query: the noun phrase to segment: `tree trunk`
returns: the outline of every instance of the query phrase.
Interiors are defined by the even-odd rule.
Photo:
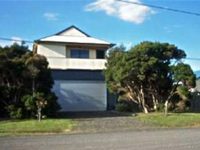
[[[158,109],[158,105],[157,107],[158,104],[158,101],[156,99],[154,95],[152,95],[153,105],[155,106],[153,106],[155,111],[159,110]]]
[[[38,120],[40,123],[41,119],[41,109],[42,108],[38,107]]]
[[[138,101],[139,108],[142,112],[143,111],[142,102],[140,96],[138,95],[137,97]]]
[[[128,99],[136,103],[137,105],[138,103],[138,101],[134,99],[134,98],[130,92],[128,92],[127,95]]]
[[[32,81],[32,95],[34,98],[35,88],[35,78],[33,78]]]
[[[148,114],[149,113],[147,107],[145,106],[143,106],[143,110],[145,114]]]
[[[164,108],[165,112],[165,116],[169,115],[168,114],[168,105],[169,101],[167,99],[165,103],[164,106],[165,104],[165,110]]]
[[[174,94],[178,86],[180,81],[179,80],[175,86],[174,86],[167,99],[167,101],[166,99],[164,106],[165,104],[165,116],[169,115],[168,114],[168,105],[170,100]]]
[[[128,84],[127,86],[126,86],[128,91],[127,94],[128,98],[137,104],[140,103],[133,97],[133,93],[134,93],[132,89]]]
[[[147,108],[146,105],[144,95],[143,86],[141,86],[140,92],[141,94],[141,98],[143,110],[145,114],[148,114],[149,113]]]

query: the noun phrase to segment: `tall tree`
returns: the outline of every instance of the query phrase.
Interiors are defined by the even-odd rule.
[[[51,76],[51,72],[48,67],[48,63],[45,57],[37,54],[32,53],[26,46],[14,44],[13,46],[0,48],[0,103],[2,114],[7,114],[5,115],[13,114],[21,112],[21,116],[27,117],[34,116],[36,112],[36,106],[39,106],[37,102],[29,98],[30,96],[33,97],[35,93],[39,93],[40,96],[34,96],[39,97],[38,100],[45,99],[47,102],[46,108],[44,108],[44,112],[48,115],[53,115],[60,108],[56,101],[56,97],[54,93],[52,93],[51,89],[53,85],[53,80]]]
[[[118,50],[116,51],[115,49],[121,49],[116,47],[112,52],[112,54],[108,56],[107,61],[107,68],[105,71],[105,75],[109,88],[113,91],[123,91],[122,94],[126,93],[127,97],[131,100],[137,103],[142,110],[146,113],[152,110],[157,108],[158,103],[164,103],[169,96],[172,91],[174,82],[173,77],[173,73],[171,67],[173,66],[172,61],[178,63],[182,58],[187,57],[183,50],[179,49],[174,45],[169,44],[167,43],[151,42],[143,42],[130,49],[129,51]]]
[[[19,45],[15,43],[9,47],[7,46],[3,48],[2,46],[0,49],[0,96],[0,103],[1,107],[2,115],[5,114],[9,105],[14,105],[18,106],[21,105],[20,102],[20,97],[24,90],[23,86],[22,82],[23,83],[22,73],[25,67],[21,58],[21,56],[26,54],[29,51],[27,47],[22,45]]]

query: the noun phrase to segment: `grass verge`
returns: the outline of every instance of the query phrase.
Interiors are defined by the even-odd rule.
[[[138,114],[138,116],[136,118],[140,121],[144,122],[144,123],[158,127],[165,127],[172,128],[181,127],[185,128],[190,127],[200,127],[200,114],[196,113],[171,113],[167,116],[163,116],[165,115],[161,113],[151,113],[149,114]]]
[[[33,134],[46,133],[50,134],[51,133],[64,133],[68,132],[72,129],[75,124],[72,120],[68,119],[45,119],[40,122],[39,122],[36,120],[14,120],[0,121],[0,136],[11,135],[22,135]]]

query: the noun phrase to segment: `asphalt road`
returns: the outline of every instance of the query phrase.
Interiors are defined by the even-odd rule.
[[[84,134],[62,135],[33,136],[13,137],[0,137],[0,150],[200,150],[200,129],[174,129],[168,130],[152,130],[134,131],[112,132],[100,133]]]

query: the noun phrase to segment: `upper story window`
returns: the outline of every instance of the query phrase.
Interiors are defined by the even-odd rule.
[[[89,58],[89,50],[81,49],[71,49],[70,52],[71,58]]]
[[[105,57],[105,51],[103,50],[96,50],[96,58],[99,59],[104,59]]]

